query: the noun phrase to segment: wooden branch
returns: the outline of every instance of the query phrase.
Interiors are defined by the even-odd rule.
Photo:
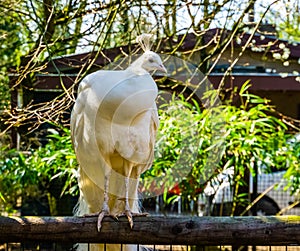
[[[97,217],[0,217],[0,242],[24,242],[28,241],[43,242],[57,242],[74,243],[78,242],[89,243],[108,243],[141,244],[162,244],[185,245],[286,245],[293,244],[300,245],[300,216],[286,216],[224,217],[167,217],[150,216],[146,217],[134,217],[134,228],[130,229],[127,219],[121,216],[118,221],[106,216],[102,224],[101,232],[97,232],[96,226]]]

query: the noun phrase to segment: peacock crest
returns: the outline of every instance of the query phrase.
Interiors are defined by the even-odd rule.
[[[144,33],[144,34],[139,35],[136,39],[137,43],[140,45],[144,52],[149,51],[150,51],[152,46],[151,39],[153,35],[151,34]]]

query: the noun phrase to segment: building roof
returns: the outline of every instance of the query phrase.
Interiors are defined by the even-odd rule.
[[[92,63],[92,71],[99,69],[122,55],[128,54],[135,49],[135,45],[105,49],[99,52],[95,51],[93,52],[69,55],[58,57],[48,62],[47,66],[40,74],[36,74],[36,79],[33,85],[33,89],[37,91],[56,90],[58,91],[63,89],[62,83],[66,87],[70,87],[76,78],[80,69]],[[240,68],[234,68],[230,78],[226,78],[227,85],[231,85],[233,81],[235,86],[239,86],[247,80],[251,79],[254,84],[251,89],[262,90],[300,90],[300,84],[296,80],[295,75],[290,72],[283,75],[276,72],[267,72],[265,68],[255,64],[260,61],[255,61],[252,66],[237,66]],[[295,61],[298,67],[300,55],[300,43],[289,43],[288,41],[280,40],[273,36],[266,36],[259,34],[255,34],[252,38],[250,33],[243,33],[238,35],[233,41],[234,47],[238,50],[248,43],[248,51],[252,54],[270,54],[269,57],[277,64],[282,64],[282,61],[276,60],[272,57],[272,53],[278,53],[282,54],[288,49],[290,53],[288,58]],[[186,52],[195,48],[199,37],[195,33],[190,33],[185,36],[179,36],[176,41],[171,38],[169,42],[174,44],[184,38],[183,42],[179,49],[182,52]],[[231,31],[218,29],[211,29],[206,32],[203,37],[205,44],[215,43],[231,35]],[[219,64],[210,75],[209,78],[216,87],[224,74],[219,70],[230,66]],[[248,40],[251,39],[250,44]]]
[[[102,50],[101,53],[97,52],[92,52],[68,55],[56,58],[49,62],[44,71],[50,73],[57,73],[57,68],[61,72],[65,72],[74,73],[78,71],[78,67],[82,67],[82,65],[86,64],[93,60],[94,60],[93,65],[101,67],[111,62],[120,55],[128,54],[133,49],[129,46],[121,46],[123,47],[118,47]],[[300,43],[295,42],[291,43],[287,41],[278,39],[273,36],[267,36],[259,34],[255,34],[247,47],[254,52],[275,53],[283,54],[286,47],[290,51],[289,58],[299,60],[300,56]],[[190,33],[185,36],[181,35],[175,40],[169,41],[174,45],[184,37],[184,41],[178,50],[182,52],[185,51],[193,50],[197,44],[198,37],[195,33]],[[223,39],[231,34],[231,31],[216,28],[207,31],[203,37],[206,44],[212,43],[216,43],[219,39]],[[233,41],[236,48],[245,46],[252,35],[248,33],[243,33],[236,37]]]
[[[279,39],[274,36],[264,35],[259,33],[255,33],[248,47],[248,48],[258,52],[265,52],[272,53],[276,52],[281,54],[284,52],[284,48],[288,48],[290,51],[290,59],[300,59],[300,43],[296,42],[290,42],[285,40]],[[228,30],[218,29],[220,28],[214,28],[216,29],[211,29],[207,31],[204,36],[204,43],[210,43],[212,40],[214,44],[220,39],[224,39],[232,34],[232,32]],[[189,33],[186,37],[184,42],[180,49],[181,51],[190,50],[194,48],[197,41],[197,36],[193,33]],[[238,35],[233,41],[235,47],[242,47],[247,44],[249,39],[252,35],[245,32]]]

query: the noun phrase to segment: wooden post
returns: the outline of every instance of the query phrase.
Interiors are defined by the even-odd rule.
[[[121,217],[118,221],[109,217],[105,217],[103,221],[101,232],[97,232],[96,225],[97,217],[0,217],[0,243],[33,241],[37,242],[92,243],[113,243],[136,244],[157,244],[190,245],[290,245],[288,244],[300,245],[300,216],[277,216],[231,217],[167,217],[149,216],[147,217],[134,217],[134,227],[130,229],[128,221],[125,217]]]

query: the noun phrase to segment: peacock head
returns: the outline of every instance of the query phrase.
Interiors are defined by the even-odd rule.
[[[166,68],[165,68],[159,55],[154,52],[149,50],[150,51],[145,51],[143,55],[141,57],[141,67],[148,72],[155,71],[155,70],[163,72],[167,72]]]
[[[133,64],[136,68],[140,68],[141,72],[145,71],[151,73],[149,72],[156,71],[167,72],[166,68],[165,68],[159,55],[151,50],[151,40],[152,34],[140,34],[142,35],[138,36],[136,40],[141,47],[144,52]]]

